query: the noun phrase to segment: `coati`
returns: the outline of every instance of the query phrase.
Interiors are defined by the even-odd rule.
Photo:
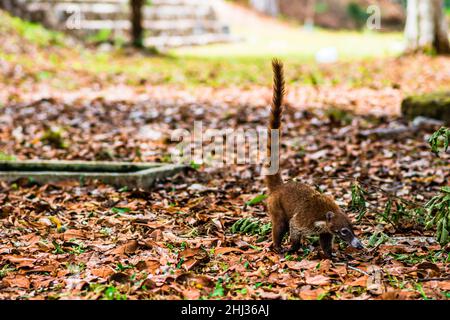
[[[283,183],[279,168],[276,173],[266,175],[265,180],[269,193],[267,200],[268,209],[272,222],[272,250],[276,252],[282,252],[281,245],[284,235],[289,232],[291,244],[289,251],[294,252],[299,249],[302,237],[307,235],[318,234],[321,248],[327,258],[332,258],[332,249],[333,237],[336,235],[355,248],[362,249],[362,245],[353,232],[352,225],[348,217],[339,207],[332,198],[322,194],[306,184],[295,182]],[[273,72],[273,96],[269,124],[269,137],[267,147],[267,154],[270,159],[279,163],[279,151],[274,160],[271,156],[272,142],[272,130],[278,130],[279,137],[281,124],[283,98],[285,93],[285,85],[282,62],[274,58],[272,62]]]

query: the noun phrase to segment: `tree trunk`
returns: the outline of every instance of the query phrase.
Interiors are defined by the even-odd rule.
[[[316,1],[314,0],[309,0],[307,1],[306,10],[306,15],[305,19],[304,24],[306,27],[312,28],[314,27],[315,19],[315,11]]]
[[[275,16],[279,14],[279,5],[278,0],[250,0],[250,3],[252,7],[259,11],[272,16]]]
[[[443,8],[444,8],[442,0],[408,0],[407,7],[407,19],[405,29],[405,35],[407,42],[407,51],[424,51],[433,50],[438,54],[450,54],[450,47],[448,37],[447,25]]]
[[[450,54],[450,46],[448,34],[448,29],[445,12],[443,2],[442,0],[432,0],[434,3],[434,15],[435,33],[433,45],[434,48],[438,54]]]
[[[130,0],[131,8],[131,13],[132,35],[132,42],[135,47],[139,47],[139,48],[143,47],[143,32],[142,11],[143,5],[145,0]]]

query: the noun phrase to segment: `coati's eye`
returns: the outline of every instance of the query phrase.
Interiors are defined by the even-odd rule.
[[[349,234],[349,230],[346,228],[344,228],[340,230],[341,235],[346,236]]]

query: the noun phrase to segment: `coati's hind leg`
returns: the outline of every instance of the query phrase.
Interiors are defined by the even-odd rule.
[[[332,251],[333,235],[329,233],[323,233],[319,235],[319,239],[320,245],[325,256],[329,259],[333,258],[332,257]]]
[[[271,217],[272,225],[272,242],[271,249],[278,253],[282,253],[282,249],[281,245],[284,236],[288,230],[288,224],[284,217],[284,213],[277,203],[271,202],[268,206],[269,213]]]
[[[283,221],[277,220],[277,222],[272,221],[272,245],[271,247],[274,252],[280,253],[284,252],[281,246],[283,238],[286,233],[288,228],[286,223]]]
[[[290,253],[294,253],[298,251],[300,248],[303,235],[301,231],[301,228],[298,228],[295,224],[295,219],[291,219],[289,227],[290,244],[291,244],[289,251]]]

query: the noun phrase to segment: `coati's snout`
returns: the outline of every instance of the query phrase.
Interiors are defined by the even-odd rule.
[[[360,240],[354,234],[352,226],[346,215],[341,212],[335,213],[330,211],[326,215],[327,224],[328,228],[332,233],[340,238],[344,241],[349,245],[355,248],[359,249],[363,249],[364,247]]]
[[[353,238],[350,243],[351,246],[358,249],[364,249],[364,246],[363,245],[357,237],[353,237]]]
[[[345,228],[340,230],[338,236],[343,240],[349,245],[357,249],[363,249],[364,247],[362,243],[360,241],[353,233],[353,231],[346,231],[347,229]]]

